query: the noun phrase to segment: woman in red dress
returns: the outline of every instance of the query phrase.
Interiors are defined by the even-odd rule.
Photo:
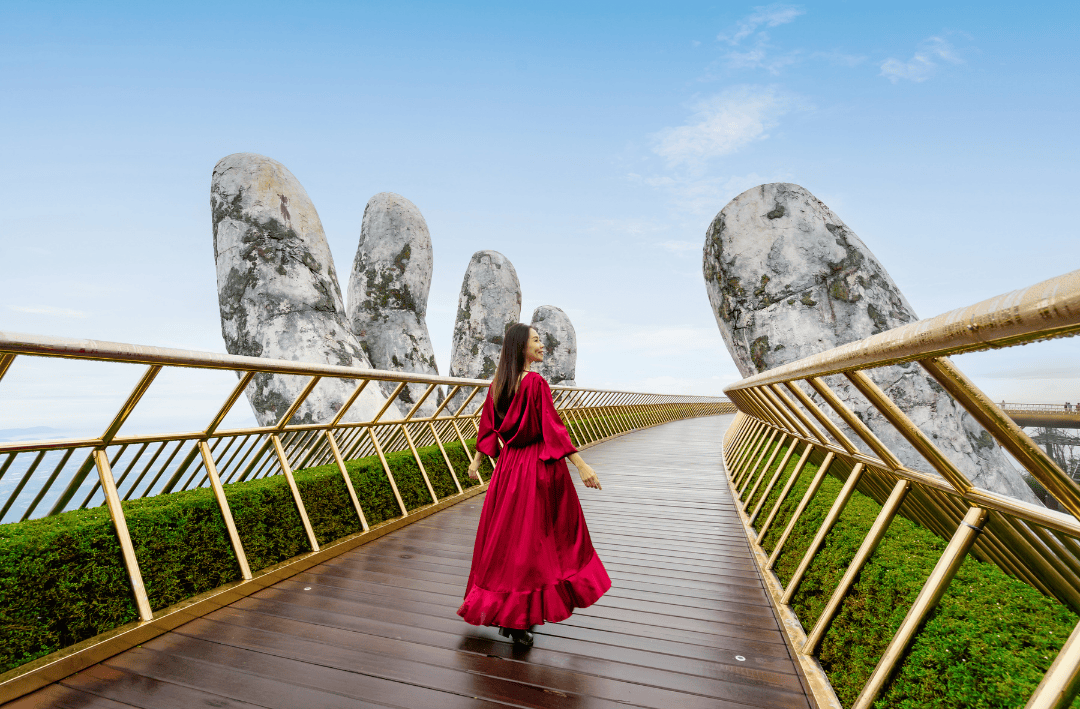
[[[611,582],[592,545],[573,482],[563,458],[570,457],[587,487],[601,489],[595,472],[581,459],[554,407],[550,387],[538,373],[528,371],[532,364],[543,360],[543,349],[536,331],[520,322],[507,329],[498,367],[483,406],[477,438],[477,451],[469,467],[470,477],[477,478],[481,455],[499,457],[483,504],[466,593],[458,614],[473,625],[499,626],[501,634],[526,647],[533,643],[532,626],[567,619],[575,608],[589,607],[611,587]]]

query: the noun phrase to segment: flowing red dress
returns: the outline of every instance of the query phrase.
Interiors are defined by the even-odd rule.
[[[573,482],[564,458],[576,451],[553,404],[550,387],[540,375],[531,371],[524,376],[504,418],[498,422],[490,394],[484,402],[476,445],[483,454],[498,458],[482,508],[466,592],[458,614],[473,625],[493,625],[518,629],[567,619],[575,609],[591,606],[611,587],[611,581],[593,547]],[[500,452],[498,441],[505,443]]]

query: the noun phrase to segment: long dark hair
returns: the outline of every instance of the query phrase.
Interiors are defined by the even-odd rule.
[[[525,368],[525,348],[529,340],[531,327],[523,323],[515,323],[506,329],[498,366],[490,390],[496,413],[501,416],[505,414],[517,390],[521,375]]]

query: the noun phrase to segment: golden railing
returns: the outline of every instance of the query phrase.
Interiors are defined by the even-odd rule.
[[[1073,403],[1061,404],[1038,404],[1006,403],[1002,402],[1001,409],[1021,427],[1080,428],[1080,404]]]
[[[68,675],[255,590],[482,491],[487,484],[463,490],[444,445],[457,441],[471,455],[468,441],[476,436],[479,413],[474,402],[483,398],[488,381],[364,369],[83,340],[76,340],[0,332],[0,386],[18,357],[66,358],[96,362],[132,363],[146,366],[133,389],[97,437],[0,443],[0,481],[17,480],[12,491],[0,495],[0,522],[12,522],[84,508],[104,501],[113,521],[141,621],[38,661],[0,680],[0,703]],[[123,500],[208,486],[212,489],[240,568],[242,581],[179,606],[152,612],[124,515]],[[726,398],[652,394],[557,386],[552,388],[555,405],[580,449],[632,430],[686,418],[736,412]],[[285,476],[312,552],[253,575],[231,513],[224,485],[276,474]],[[203,429],[150,435],[125,435],[123,428],[163,370],[233,370],[239,379]],[[292,471],[325,464],[337,465],[349,493],[353,507],[341,512],[358,517],[364,531],[320,549]],[[306,385],[274,425],[224,429],[220,427],[258,373],[305,377]],[[379,526],[369,526],[344,461],[377,455],[402,515]],[[292,423],[295,413],[323,378],[354,381],[354,391],[331,420],[323,423]],[[433,503],[408,511],[386,456],[391,452],[410,451]],[[382,409],[369,421],[349,422],[343,420],[359,396],[372,382],[393,385]],[[439,499],[417,449],[437,445],[454,481],[456,492]],[[384,419],[407,384],[426,385],[425,391],[402,418]],[[442,386],[446,396],[431,416],[418,416],[416,412]],[[451,401],[462,402],[451,412]]]
[[[725,436],[724,453],[730,484],[749,540],[767,588],[819,705],[840,706],[815,654],[858,575],[898,512],[951,541],[852,706],[865,709],[873,705],[923,622],[936,605],[969,551],[1080,612],[1080,488],[1000,407],[992,402],[948,359],[949,355],[1022,344],[1080,333],[1080,270],[934,318],[905,325],[744,379],[725,390],[741,412]],[[864,371],[915,360],[1071,514],[1056,512],[974,486],[966,476]],[[856,488],[880,503],[882,510],[812,629],[807,634],[790,605],[803,577]],[[845,483],[785,588],[772,569],[785,543],[828,471]],[[832,390],[824,377],[840,374],[926,459],[937,475],[906,467]],[[1080,626],[1076,627],[1028,702],[1028,709],[1068,706],[1080,683]],[[760,544],[809,457],[816,456],[820,466],[770,554]],[[782,464],[762,461],[773,440],[788,444]],[[803,447],[793,472],[783,482],[778,478],[799,445]],[[856,434],[873,454],[861,451],[840,427]],[[745,507],[761,485],[767,486],[754,510]],[[770,510],[761,507],[778,484],[781,490]],[[752,524],[760,517],[766,521],[756,532]]]

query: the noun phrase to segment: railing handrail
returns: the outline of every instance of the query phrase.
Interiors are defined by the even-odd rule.
[[[741,499],[740,515],[770,595],[812,687],[828,704],[836,699],[814,655],[859,572],[909,491],[918,491],[916,503],[905,508],[903,514],[951,541],[852,706],[856,709],[870,709],[925,620],[942,595],[969,550],[1080,612],[1080,486],[1012,420],[1007,403],[995,404],[950,361],[948,355],[1012,346],[1080,333],[1080,270],[803,358],[744,379],[725,389],[741,412],[725,441],[725,459],[734,496]],[[915,361],[1071,515],[979,488],[865,371]],[[805,634],[790,604],[831,528],[857,487],[880,504],[882,511],[809,634]],[[836,460],[849,467],[843,487],[791,578],[783,584],[771,569],[798,521]],[[1080,624],[1028,702],[1028,709],[1067,707],[1080,683]],[[827,375],[841,375],[894,432],[920,454],[937,476],[908,468],[873,429],[824,380]],[[752,526],[769,493],[765,492],[752,512],[745,508],[767,475],[783,442],[789,457],[799,443],[805,450],[758,531]],[[761,546],[766,532],[812,451],[825,457],[770,554]],[[1070,409],[1035,405],[1028,418],[1069,418]],[[783,461],[769,479],[767,491],[780,480]],[[865,453],[854,444],[859,439],[872,454]],[[776,439],[771,459],[760,467]],[[1019,420],[1024,412],[1013,409]]]
[[[880,367],[920,359],[1012,346],[1034,341],[1074,335],[1080,331],[1080,269],[1031,286],[994,297],[973,305],[956,309],[935,317],[901,326],[878,334],[791,362],[744,379],[725,388],[725,393],[758,386],[872,367]]]
[[[209,352],[86,339],[82,339],[0,331],[0,354],[26,355],[141,364],[156,364],[192,368],[257,372],[292,375],[318,375],[324,377],[432,384],[443,384],[487,387],[491,380],[474,379],[388,370],[382,370]],[[551,385],[552,390],[571,390],[584,388],[613,394],[652,395],[656,393]],[[683,396],[695,400],[725,401],[727,397],[669,394],[663,396]]]
[[[490,478],[471,488],[463,475],[467,466],[452,448],[458,445],[469,460],[475,459],[480,400],[490,381],[74,339],[0,332],[0,385],[20,357],[48,357],[137,364],[144,371],[113,417],[101,422],[101,434],[90,438],[0,443],[0,481],[12,487],[0,493],[0,519],[29,520],[36,511],[48,509],[47,516],[85,507],[103,498],[114,527],[141,624],[133,632],[110,633],[71,654],[62,651],[0,681],[0,703],[101,660],[109,654],[149,638],[183,615],[185,621],[217,607],[207,595],[196,614],[186,601],[159,612],[152,611],[124,511],[124,501],[203,487],[211,488],[242,578],[227,588],[231,598],[259,589],[258,574],[284,574],[278,567],[253,573],[228,501],[227,485],[282,474],[311,551],[300,556],[307,559],[339,553],[345,543],[339,539],[322,549],[293,471],[325,465],[342,481],[350,500],[338,511],[364,530],[345,539],[355,545],[384,533],[388,524],[406,523],[485,490]],[[735,412],[735,406],[725,397],[642,393],[558,385],[552,388],[553,403],[579,449],[634,430],[692,417]],[[239,376],[203,430],[144,435],[121,435],[123,427],[163,371],[180,368],[235,371]],[[275,407],[276,422],[236,429],[219,428],[259,375],[297,375],[308,380],[285,393]],[[373,499],[354,486],[347,460],[377,459],[401,516],[378,527],[369,524],[364,508]],[[319,423],[295,423],[297,412],[322,380],[351,380],[317,414]],[[418,473],[423,486],[412,480],[422,502],[407,505],[394,473],[398,465]],[[362,394],[376,393],[350,421],[343,420]],[[295,559],[284,562],[294,574],[305,567]],[[413,468],[390,455],[397,452],[412,460]],[[405,398],[408,383],[420,385]],[[425,468],[425,456],[440,469]]]
[[[1037,404],[1003,402],[999,404],[1004,411],[1040,412],[1070,414],[1076,414],[1080,413],[1080,404],[1067,403],[1065,404]]]

